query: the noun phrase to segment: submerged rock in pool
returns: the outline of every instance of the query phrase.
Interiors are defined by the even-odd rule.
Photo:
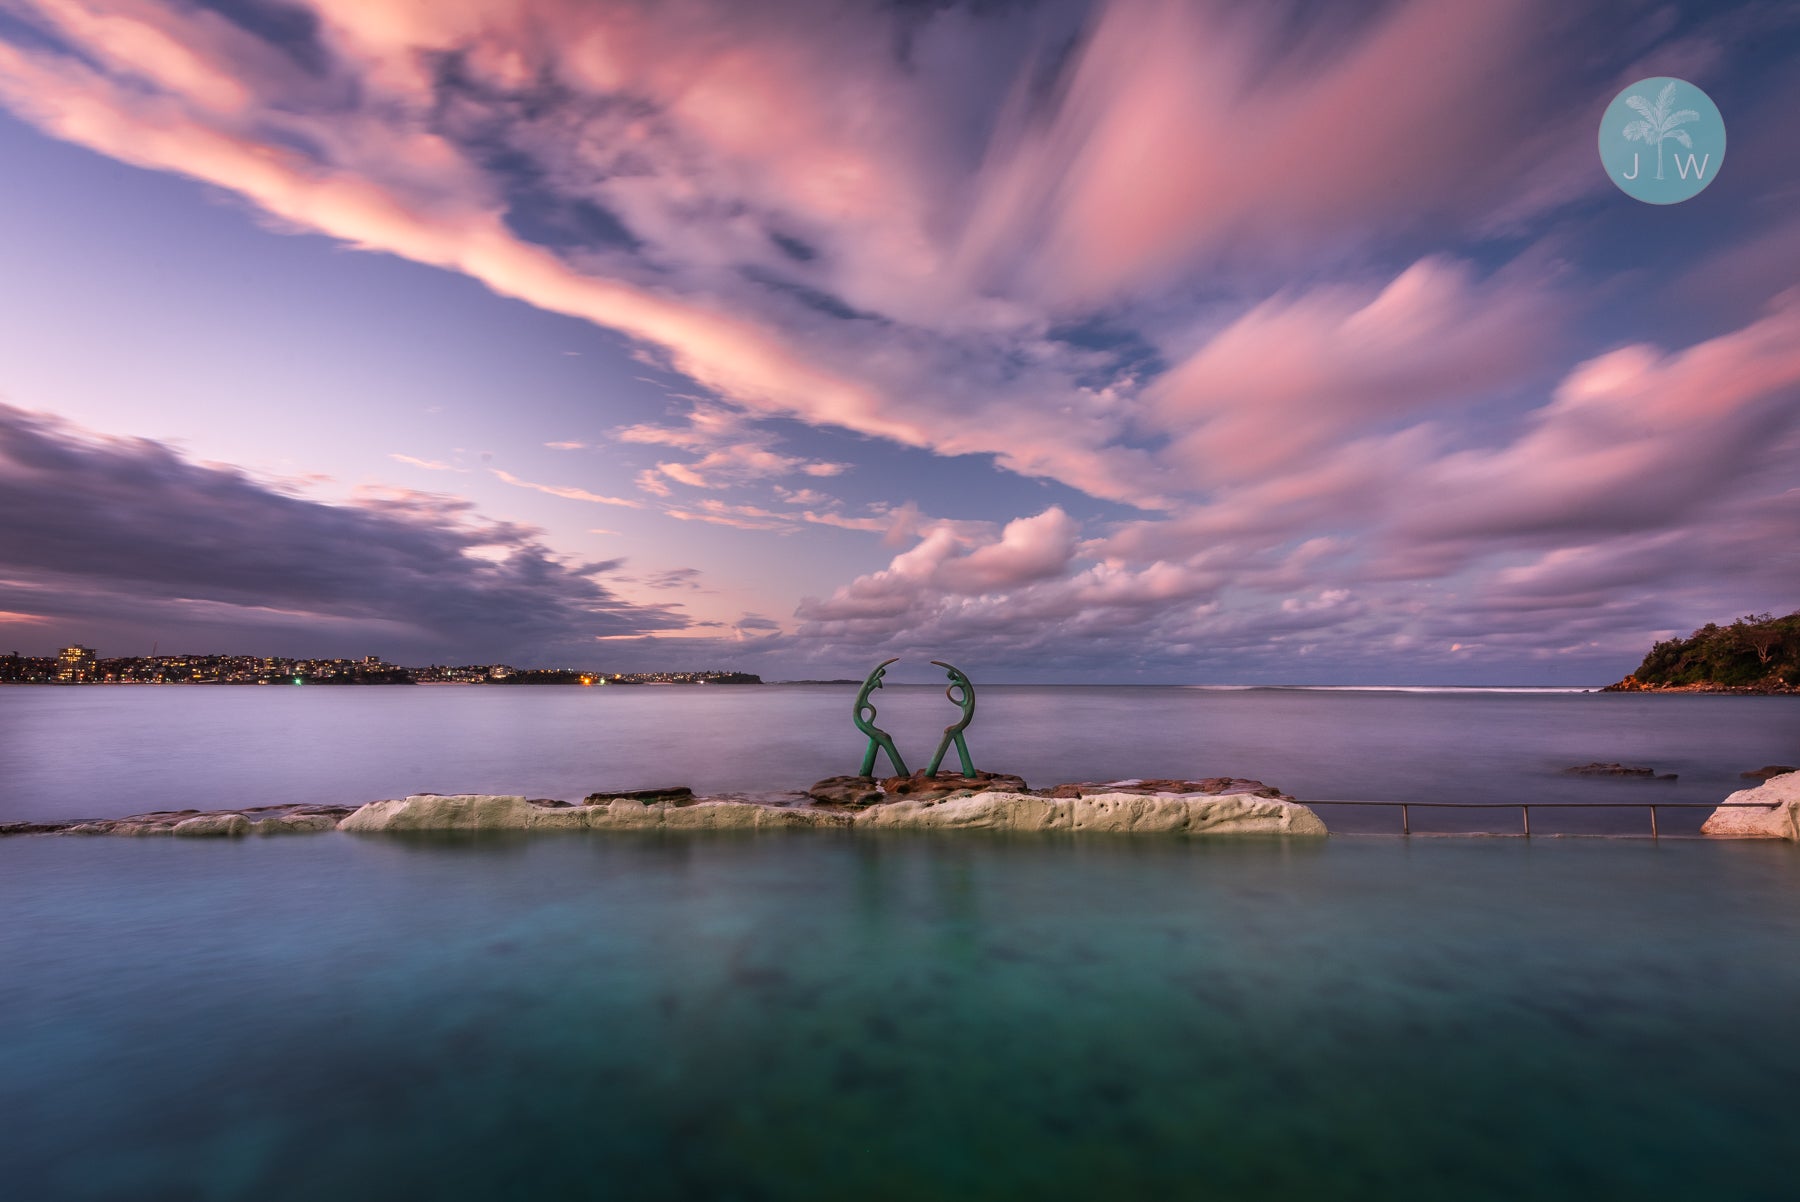
[[[1800,771],[1772,778],[1760,786],[1735,792],[1725,800],[1729,803],[1760,803],[1760,809],[1736,804],[1718,807],[1703,825],[1702,832],[1710,837],[1767,838],[1800,841]]]

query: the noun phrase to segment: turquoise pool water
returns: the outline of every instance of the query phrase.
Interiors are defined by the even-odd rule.
[[[1364,1199],[1791,1198],[1794,1082],[1800,1079],[1800,848],[1676,841],[1341,838],[1313,841],[822,834],[405,839],[340,835],[232,842],[26,838],[0,841],[0,1187],[15,1199]]]

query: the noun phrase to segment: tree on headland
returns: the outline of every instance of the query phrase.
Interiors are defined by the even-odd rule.
[[[1641,96],[1635,94],[1626,98],[1626,104],[1641,115],[1642,119],[1627,123],[1622,132],[1627,141],[1642,141],[1656,145],[1658,157],[1656,179],[1662,180],[1664,176],[1662,143],[1666,139],[1672,139],[1692,150],[1692,141],[1688,132],[1677,127],[1699,118],[1700,114],[1696,110],[1687,109],[1671,112],[1670,108],[1674,98],[1676,83],[1671,81],[1661,90],[1654,105]]]
[[[1672,639],[1656,643],[1636,671],[1612,689],[1626,691],[1645,688],[1721,688],[1779,692],[1800,689],[1800,610],[1779,619],[1768,613],[1747,615],[1724,627],[1710,622],[1685,639]]]

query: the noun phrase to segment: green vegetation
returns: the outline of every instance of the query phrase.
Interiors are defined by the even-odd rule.
[[[1769,614],[1745,616],[1725,627],[1710,623],[1685,638],[1656,643],[1634,674],[1611,688],[1628,691],[1638,688],[1721,688],[1781,692],[1800,688],[1800,610],[1779,619]]]

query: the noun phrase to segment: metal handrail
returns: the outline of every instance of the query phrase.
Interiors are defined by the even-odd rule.
[[[1657,812],[1660,808],[1696,809],[1741,808],[1776,809],[1782,802],[1680,802],[1674,801],[1632,802],[1410,802],[1329,799],[1300,802],[1305,805],[1345,805],[1401,808],[1402,835],[1410,835],[1410,809],[1415,807],[1461,809],[1493,808],[1500,809],[1519,808],[1522,815],[1524,837],[1531,837],[1530,812],[1532,808],[1607,808],[1648,809],[1650,817],[1650,838],[1659,839]]]

